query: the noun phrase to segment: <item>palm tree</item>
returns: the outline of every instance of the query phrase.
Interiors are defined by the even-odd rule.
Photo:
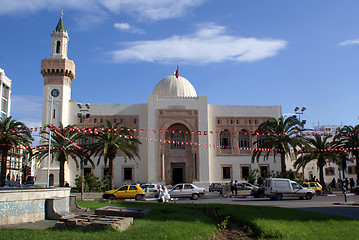
[[[79,164],[78,160],[84,161],[89,160],[86,156],[83,148],[76,144],[76,142],[83,138],[83,134],[77,131],[72,130],[77,127],[69,124],[65,129],[61,123],[59,128],[52,126],[47,126],[47,128],[51,128],[51,147],[50,152],[52,157],[52,161],[56,160],[60,162],[59,181],[59,186],[62,187],[65,185],[65,162],[68,162],[71,158],[76,164],[78,170]],[[37,159],[40,161],[44,160],[44,158],[49,157],[49,152],[48,148],[49,144],[50,134],[48,131],[41,131],[43,142],[38,146]]]
[[[7,165],[7,160],[9,152],[13,145],[18,146],[23,146],[28,147],[33,140],[30,132],[25,130],[28,129],[24,123],[13,120],[11,116],[10,117],[2,118],[0,121],[0,141],[1,163],[1,170],[0,185],[1,187],[5,186],[6,181]]]
[[[104,158],[105,165],[109,164],[109,174],[110,188],[113,189],[114,185],[114,172],[113,163],[115,158],[119,151],[123,156],[126,163],[127,159],[135,161],[137,166],[136,156],[140,160],[139,152],[138,148],[135,144],[142,144],[139,140],[135,138],[133,131],[124,127],[120,127],[120,122],[112,125],[110,121],[106,120],[106,124],[101,126],[97,127],[101,131],[97,134],[93,135],[95,141],[90,148],[90,154],[98,158],[98,163],[100,165],[101,157],[105,157]]]
[[[336,147],[348,149],[347,152],[349,152],[355,157],[356,161],[357,184],[359,184],[359,125],[353,126],[347,125],[342,128],[338,129],[339,133],[339,134],[335,136],[334,140],[336,143]]]
[[[255,159],[258,161],[261,155],[261,154],[265,152],[264,156],[263,156],[265,160],[268,159],[270,154],[272,154],[275,160],[276,153],[280,155],[281,163],[281,176],[286,178],[286,165],[285,160],[287,155],[291,159],[290,151],[292,150],[296,153],[297,152],[296,147],[301,145],[303,143],[301,137],[294,137],[296,133],[301,131],[300,124],[299,120],[295,116],[291,116],[285,119],[282,115],[278,120],[276,118],[272,118],[261,124],[258,128],[253,135],[261,134],[264,133],[263,136],[253,143],[253,145],[257,144],[258,148],[255,149],[252,154],[252,163]],[[262,148],[266,149],[266,151],[262,151]]]
[[[323,187],[325,186],[324,175],[324,167],[327,163],[329,161],[339,164],[342,162],[339,156],[336,152],[331,151],[332,146],[332,142],[329,141],[330,136],[324,136],[315,135],[314,138],[308,138],[304,139],[309,143],[309,153],[305,153],[303,156],[303,162],[301,158],[297,159],[294,164],[294,167],[298,169],[304,166],[313,160],[316,160],[317,165],[319,169],[319,178],[320,182]]]

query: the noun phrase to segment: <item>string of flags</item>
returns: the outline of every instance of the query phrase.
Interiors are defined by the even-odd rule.
[[[126,128],[126,130],[136,132],[142,133],[147,132],[160,133],[169,132],[173,133],[173,134],[177,132],[189,135],[211,135],[220,133],[237,134],[242,134],[245,136],[252,135],[254,134],[258,136],[293,136],[291,135],[300,136],[313,136],[317,135],[322,136],[359,136],[359,131],[357,134],[353,133],[343,132],[334,132],[336,133],[329,132],[311,131],[299,132],[294,132],[290,133],[286,132],[257,132],[253,130],[245,131],[247,130],[234,131],[230,131],[226,129],[216,130],[217,131],[211,130],[190,131],[174,130],[166,130],[146,129]],[[14,130],[10,133],[37,132],[46,131],[50,128],[51,132],[57,129],[60,131],[63,129],[60,127],[56,128],[54,125],[50,127],[38,127],[18,130],[16,131]],[[89,133],[98,132],[99,130],[104,131],[111,131],[111,129],[100,128],[84,128],[74,127],[76,128],[70,127],[72,128],[65,127],[64,130],[65,130]],[[121,128],[119,129],[115,129],[112,131],[121,131],[125,128]],[[11,132],[9,131],[5,132],[0,132],[0,134],[8,134]]]

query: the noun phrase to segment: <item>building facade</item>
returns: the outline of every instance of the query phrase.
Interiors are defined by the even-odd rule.
[[[206,96],[198,96],[194,87],[186,78],[178,75],[178,71],[160,80],[148,97],[147,103],[137,104],[115,104],[91,103],[89,110],[90,117],[86,119],[77,117],[80,110],[77,103],[71,99],[71,83],[75,76],[75,63],[67,58],[68,34],[64,27],[62,16],[51,36],[52,40],[52,48],[50,57],[41,61],[41,72],[44,78],[43,107],[42,125],[54,124],[58,126],[60,122],[65,126],[73,124],[92,128],[103,124],[108,120],[134,130],[136,135],[142,143],[139,147],[140,159],[137,167],[135,162],[125,162],[121,155],[117,156],[114,162],[115,186],[119,186],[124,183],[141,182],[154,182],[164,184],[172,184],[180,182],[192,182],[200,186],[208,188],[208,184],[214,182],[228,182],[232,180],[244,181],[245,177],[249,175],[251,170],[258,169],[260,175],[272,171],[280,171],[280,162],[271,160],[251,163],[251,148],[257,139],[252,133],[262,123],[272,117],[278,118],[282,115],[281,106],[229,106],[208,104]],[[59,181],[58,177],[59,167],[57,162],[52,162],[48,168],[46,159],[37,171],[36,184],[46,185],[49,177],[56,186]],[[75,177],[80,174],[76,167],[74,162],[66,163],[65,178],[68,183],[73,186]],[[85,166],[85,172],[91,172],[98,175],[102,180],[108,169],[102,161],[96,168]]]

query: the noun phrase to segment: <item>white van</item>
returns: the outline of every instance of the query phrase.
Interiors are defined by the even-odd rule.
[[[289,180],[291,179],[279,178],[267,178],[264,183],[265,188],[264,191],[264,195],[268,197],[272,200],[280,200],[284,197],[299,197],[300,199],[304,199],[304,198],[308,200],[312,199],[313,196],[315,196],[315,191],[311,189],[302,188],[299,184],[294,181]]]

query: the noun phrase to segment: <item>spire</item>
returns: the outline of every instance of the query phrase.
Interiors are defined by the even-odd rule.
[[[63,22],[63,17],[62,19],[63,14],[63,10],[61,10],[61,16],[59,21],[55,30],[59,32],[60,31],[65,31],[65,28]]]

